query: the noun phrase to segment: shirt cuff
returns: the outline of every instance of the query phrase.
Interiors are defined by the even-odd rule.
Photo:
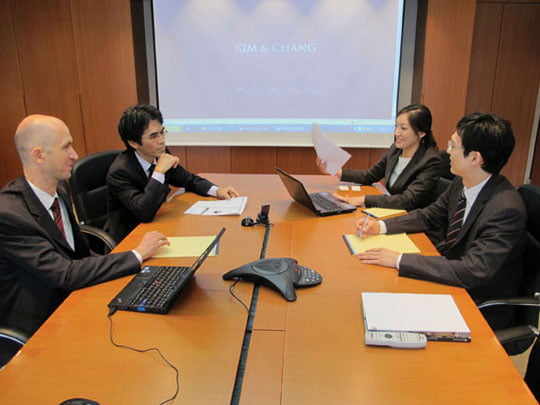
[[[165,174],[154,171],[152,174],[152,178],[156,180],[162,184],[164,184],[165,176]]]
[[[402,260],[403,253],[401,253],[398,257],[396,265],[396,267],[399,271],[400,266],[401,258]]]
[[[138,252],[134,249],[132,250],[131,250],[139,262],[141,265],[143,261],[143,258],[139,252]]]
[[[214,185],[208,190],[207,195],[215,197],[217,197],[217,193],[218,187]]]
[[[380,220],[378,221],[377,221],[379,225],[379,234],[386,234],[387,232],[387,228],[385,222],[381,220]]]

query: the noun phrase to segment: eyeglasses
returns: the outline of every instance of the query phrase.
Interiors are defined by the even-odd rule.
[[[157,138],[161,136],[165,137],[168,133],[167,129],[164,126],[161,131],[152,133],[148,135],[145,139],[152,141],[156,140]]]
[[[463,147],[462,146],[458,146],[453,144],[452,141],[448,141],[447,147],[447,151],[453,151],[455,149],[463,149]]]

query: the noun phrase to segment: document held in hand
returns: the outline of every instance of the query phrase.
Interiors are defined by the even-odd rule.
[[[366,330],[374,331],[407,332],[421,333],[426,335],[429,340],[470,342],[470,330],[462,316],[452,296],[447,294],[425,294],[365,292],[362,295],[362,303]]]
[[[327,162],[327,167],[326,169],[329,174],[335,175],[340,168],[350,159],[351,155],[347,152],[338,146],[329,138],[325,135],[323,133],[319,127],[315,122],[312,126],[312,140],[317,156]]]

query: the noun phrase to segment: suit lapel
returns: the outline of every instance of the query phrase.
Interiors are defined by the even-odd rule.
[[[149,180],[147,173],[143,169],[136,156],[134,150],[128,150],[127,153],[127,158],[129,162],[128,166],[134,169],[133,173],[136,177],[136,181],[140,183],[144,189]]]
[[[401,150],[396,148],[395,148],[393,154],[389,157],[385,170],[385,177],[387,184],[401,154]],[[396,183],[395,181],[394,184]]]
[[[19,188],[31,215],[36,219],[36,221],[49,237],[64,248],[73,251],[57,227],[54,221],[46,209],[30,187],[24,177],[20,177]],[[66,202],[66,195],[59,194],[68,208],[68,212],[70,212],[69,206]]]
[[[492,176],[485,185],[480,192],[475,201],[467,217],[459,234],[457,239],[454,244],[455,246],[466,235],[475,221],[477,217],[483,210],[486,204],[489,200],[493,194],[499,184],[502,180],[502,177],[498,175],[492,175]],[[460,196],[455,199],[455,204],[453,210],[455,213],[455,208]]]

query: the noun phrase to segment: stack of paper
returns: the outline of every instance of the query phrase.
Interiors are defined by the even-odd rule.
[[[429,340],[470,341],[470,331],[451,295],[433,294],[387,293],[365,293],[361,295],[366,329],[372,331],[413,332],[426,334]]]
[[[185,214],[218,216],[231,215],[241,215],[246,207],[247,201],[247,196],[240,197],[236,197],[229,200],[198,201],[185,211]]]

